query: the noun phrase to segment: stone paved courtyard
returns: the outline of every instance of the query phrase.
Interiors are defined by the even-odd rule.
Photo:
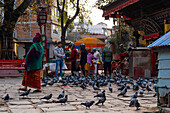
[[[131,97],[135,92],[131,89],[127,91],[126,97],[117,97],[117,94],[121,91],[117,91],[117,86],[114,84],[112,84],[113,89],[113,93],[108,92],[108,87],[102,87],[101,90],[105,89],[106,91],[106,97],[107,99],[104,105],[105,106],[99,105],[100,106],[93,105],[90,109],[86,109],[85,106],[80,105],[81,102],[84,102],[94,100],[96,103],[98,100],[98,98],[93,98],[98,92],[94,91],[92,87],[93,86],[86,87],[88,88],[84,90],[79,87],[69,87],[71,86],[65,87],[60,87],[61,83],[57,83],[52,86],[48,86],[43,88],[41,93],[33,93],[33,89],[32,89],[30,94],[29,94],[28,98],[23,98],[18,95],[22,93],[22,90],[20,93],[17,89],[21,88],[22,77],[3,77],[5,78],[0,78],[0,113],[104,113],[102,112],[111,113],[153,113],[160,110],[157,109],[157,101],[156,97],[153,97],[154,93],[155,92],[149,92],[149,94],[146,90],[145,93],[143,97],[138,97],[139,102],[141,105],[140,110],[136,110],[136,108],[134,107],[129,107],[129,104]],[[57,100],[57,96],[61,93],[63,89],[65,90],[65,94],[69,95],[68,96],[68,102],[66,105],[62,105],[58,103],[52,103],[52,100]],[[48,101],[44,100],[40,100],[40,98],[49,94],[52,93],[53,95],[52,99]],[[7,93],[9,94],[11,98],[8,102],[4,102],[3,98]],[[130,87],[132,88],[131,84]]]

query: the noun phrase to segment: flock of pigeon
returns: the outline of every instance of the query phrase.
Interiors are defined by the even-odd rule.
[[[126,96],[127,90],[132,89],[137,92],[133,95],[129,104],[129,107],[135,106],[137,110],[139,109],[140,105],[140,104],[137,98],[138,98],[138,91],[141,97],[144,94],[146,90],[147,91],[149,92],[152,91],[151,86],[153,86],[154,91],[155,89],[155,94],[152,96],[156,96],[157,94],[157,84],[158,80],[157,78],[143,79],[140,76],[138,79],[134,80],[132,78],[128,78],[127,75],[124,76],[119,73],[115,72],[113,73],[115,74],[108,76],[103,76],[99,75],[93,76],[84,76],[76,75],[76,73],[73,77],[72,75],[68,76],[63,76],[61,81],[58,77],[53,77],[55,78],[51,79],[47,76],[43,78],[42,79],[42,87],[46,87],[47,85],[51,86],[54,84],[59,82],[62,83],[62,86],[72,85],[74,87],[80,87],[84,90],[86,90],[87,87],[93,87],[93,90],[97,91],[101,91],[101,89],[100,88],[104,86],[109,86],[108,89],[106,89],[94,96],[95,99],[95,97],[99,97],[99,98],[98,102],[92,101],[91,101],[83,103],[80,104],[85,106],[85,107],[90,109],[90,108],[95,102],[95,105],[101,104],[104,105],[104,103],[106,100],[106,96],[105,92],[108,90],[111,94],[113,91],[113,85],[117,85],[119,88],[117,90],[121,92],[116,96]],[[65,91],[64,90],[59,94],[60,95],[56,98],[60,100],[57,100],[59,101],[53,100],[54,103],[58,103],[65,104],[68,100],[68,95],[65,95]],[[30,89],[19,95],[22,96],[28,96],[29,93],[31,89]],[[52,94],[50,94],[46,96],[40,99],[44,99],[48,100],[52,98]],[[4,98],[4,100],[9,100],[9,95],[7,94]],[[133,87],[131,89],[130,85],[130,83]]]

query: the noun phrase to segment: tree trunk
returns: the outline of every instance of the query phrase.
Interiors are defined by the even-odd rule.
[[[61,37],[62,47],[65,51],[65,41],[66,29],[62,29],[62,36]]]
[[[2,38],[1,42],[2,40],[1,46],[2,50],[1,59],[6,60],[12,60],[13,58],[13,32],[9,32],[8,33],[4,31],[2,31],[2,35],[3,33],[1,40]],[[10,30],[12,31],[12,29]]]

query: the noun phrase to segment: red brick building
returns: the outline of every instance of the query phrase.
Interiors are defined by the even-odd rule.
[[[32,43],[32,40],[36,33],[41,31],[37,21],[37,15],[29,12],[27,12],[27,16],[21,17],[20,18],[17,23],[16,25],[15,34],[16,44],[17,42],[16,49],[16,53],[15,53],[18,57],[19,59],[23,59],[23,57],[27,52],[29,48]],[[48,16],[46,27],[47,45],[47,53],[49,58],[53,58],[53,50],[54,46],[53,42],[56,40],[60,40],[61,34],[60,26],[58,22],[58,18],[57,4],[55,0],[54,0],[54,4],[53,7],[49,9],[49,12],[50,16]]]

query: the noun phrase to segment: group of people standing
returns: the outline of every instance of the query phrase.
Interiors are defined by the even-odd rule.
[[[35,36],[33,39],[33,43],[28,52],[25,59],[25,71],[23,79],[22,84],[24,87],[19,89],[20,90],[26,91],[28,86],[36,89],[35,92],[41,92],[41,75],[40,73],[43,66],[42,62],[44,50],[42,45],[40,41],[41,41],[41,35],[38,33],[37,32]],[[86,49],[84,44],[81,44],[80,68],[81,68],[83,75],[88,76],[90,75],[90,68],[93,64],[94,66],[94,74],[98,75],[98,64],[99,62],[103,64],[104,64],[104,74],[107,75],[107,68],[109,72],[109,75],[111,75],[111,64],[113,57],[111,49],[109,49],[106,45],[102,53],[102,56],[100,53],[96,48],[93,48],[93,50],[89,49]],[[71,71],[72,75],[74,75],[74,71],[78,71],[77,68],[77,55],[78,53],[76,49],[74,44],[70,43],[69,46],[70,49],[71,47],[71,53],[70,57],[66,57],[64,50],[62,47],[62,43],[60,42],[58,42],[56,47],[54,49],[54,53],[56,61],[56,65],[55,76],[59,77],[58,76],[58,69],[60,69],[60,75],[59,80],[61,80],[63,75],[63,73],[62,69],[64,65],[64,59],[70,60],[71,64]]]
[[[107,71],[108,69],[110,76],[111,74],[111,64],[113,57],[111,49],[109,49],[106,45],[102,53],[102,56],[100,53],[96,48],[90,49],[86,49],[84,44],[81,44],[80,46],[81,50],[80,63],[80,67],[82,71],[82,74],[88,76],[90,75],[91,70],[90,70],[92,65],[94,65],[94,74],[97,75],[98,75],[98,64],[102,63],[103,65],[104,63],[104,74],[107,75]],[[58,66],[60,66],[60,75],[59,79],[61,79],[63,74],[62,70],[64,62],[64,58],[65,54],[64,51],[62,47],[62,43],[60,42],[58,42],[58,43],[54,50],[54,54],[56,59],[56,68],[55,75],[58,76]],[[74,75],[74,71],[78,71],[77,68],[77,55],[78,53],[76,49],[74,44],[70,43],[69,46],[70,50],[71,48],[71,53],[70,57],[66,57],[66,59],[70,60],[71,64],[71,71],[72,75]]]

